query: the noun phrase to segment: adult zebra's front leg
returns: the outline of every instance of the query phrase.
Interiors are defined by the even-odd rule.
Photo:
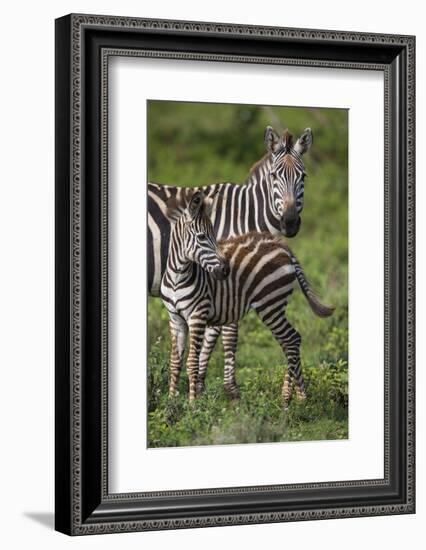
[[[171,338],[170,369],[169,392],[169,397],[173,397],[175,394],[180,372],[182,368],[188,330],[186,322],[179,316],[170,314],[169,326]]]

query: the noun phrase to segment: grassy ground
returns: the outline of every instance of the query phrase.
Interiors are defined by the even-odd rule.
[[[302,405],[293,400],[288,411],[283,411],[280,396],[285,364],[281,349],[252,312],[241,322],[237,361],[237,378],[241,391],[241,400],[237,405],[230,403],[222,388],[223,358],[221,346],[215,351],[208,373],[206,394],[191,408],[187,402],[187,374],[182,373],[178,396],[170,402],[167,397],[169,343],[166,311],[159,299],[150,298],[148,312],[149,351],[148,372],[148,443],[149,447],[260,442],[341,439],[348,437],[348,381],[347,348],[348,326],[347,293],[347,112],[343,110],[298,108],[279,108],[158,102],[151,102],[148,109],[149,179],[163,183],[192,186],[222,181],[244,182],[251,165],[264,154],[263,133],[266,125],[271,124],[279,131],[287,127],[296,134],[309,125],[314,131],[314,145],[304,158],[308,177],[305,183],[305,205],[299,235],[288,241],[313,285],[325,302],[336,305],[335,315],[328,319],[315,318],[300,291],[293,295],[287,311],[289,319],[302,335],[302,366],[307,387],[308,401]]]

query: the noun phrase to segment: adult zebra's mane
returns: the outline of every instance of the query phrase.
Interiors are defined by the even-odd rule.
[[[251,176],[257,173],[260,167],[267,163],[271,156],[271,153],[267,152],[256,162],[250,168],[248,176],[246,180],[246,184],[249,181]]]

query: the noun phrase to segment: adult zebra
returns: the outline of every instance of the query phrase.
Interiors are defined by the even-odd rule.
[[[299,230],[301,222],[300,214],[303,208],[305,171],[302,156],[311,146],[313,139],[311,128],[306,128],[294,144],[293,137],[287,130],[281,138],[269,125],[265,131],[266,155],[252,167],[246,182],[242,185],[233,183],[218,183],[194,189],[202,190],[207,198],[219,193],[222,205],[212,215],[212,223],[218,239],[254,231],[281,234],[287,237],[294,237]],[[184,208],[187,202],[187,196],[192,195],[193,189],[188,192],[188,188],[148,183],[148,292],[153,296],[159,296],[161,279],[166,266],[173,218],[170,214],[170,203]]]
[[[198,373],[199,357],[206,327],[236,323],[251,309],[255,310],[262,321],[269,328],[287,356],[288,370],[283,382],[282,397],[286,408],[291,397],[293,381],[296,385],[296,392],[299,399],[306,398],[300,363],[300,335],[285,318],[285,307],[296,283],[302,290],[313,312],[320,317],[330,316],[335,308],[322,304],[309,286],[299,263],[285,243],[270,234],[252,233],[232,237],[223,241],[218,245],[204,200],[204,195],[200,191],[194,193],[188,206],[178,219],[172,231],[170,247],[166,269],[161,284],[161,296],[169,313],[172,342],[170,361],[169,396],[175,395],[178,377],[182,367],[188,332],[190,344],[187,365],[190,402],[195,398]]]

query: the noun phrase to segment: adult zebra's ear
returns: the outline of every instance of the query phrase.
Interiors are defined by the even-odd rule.
[[[187,216],[188,216],[190,220],[195,218],[199,213],[203,205],[204,198],[204,194],[200,191],[196,191],[192,196],[187,208]]]
[[[266,147],[269,153],[270,152],[275,153],[279,148],[281,140],[279,136],[271,126],[267,126],[265,130],[264,139]]]
[[[311,128],[306,128],[301,135],[297,141],[294,147],[294,150],[301,155],[303,155],[311,146],[313,142],[313,134]]]

